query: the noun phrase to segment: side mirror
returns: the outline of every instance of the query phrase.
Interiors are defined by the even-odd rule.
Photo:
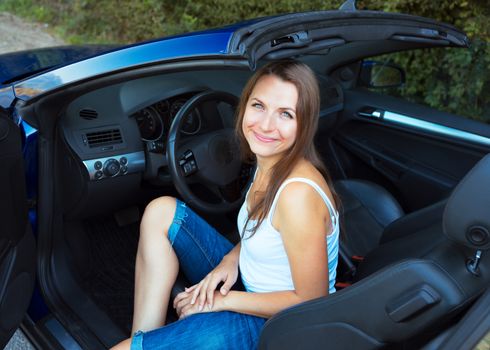
[[[367,60],[362,62],[360,74],[360,85],[371,88],[382,88],[401,87],[405,82],[405,72],[401,67],[393,63]]]

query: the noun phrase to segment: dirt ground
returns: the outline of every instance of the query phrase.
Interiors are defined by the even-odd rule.
[[[65,44],[62,40],[48,33],[48,29],[47,25],[29,23],[18,17],[8,13],[0,12],[0,54],[10,52],[42,47],[57,46]]]

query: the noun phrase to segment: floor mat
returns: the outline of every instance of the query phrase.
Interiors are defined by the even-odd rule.
[[[83,222],[83,229],[85,236],[89,241],[89,248],[90,262],[88,278],[83,282],[85,291],[89,294],[95,303],[112,319],[115,324],[129,335],[131,333],[134,296],[134,278],[136,254],[139,235],[139,221],[122,227],[117,224],[116,220],[111,217],[104,217],[87,220]],[[178,319],[173,309],[169,307],[166,323],[174,322]],[[221,219],[221,224],[226,221]]]
[[[120,228],[113,218],[101,218],[83,222],[83,228],[90,242],[90,276],[86,281],[84,288],[89,293],[96,304],[123,330],[130,334],[132,321],[134,286],[134,271],[139,232],[139,223],[130,224]]]

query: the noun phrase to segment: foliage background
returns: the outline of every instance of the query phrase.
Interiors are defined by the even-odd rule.
[[[219,26],[251,18],[282,13],[314,10],[337,9],[344,0],[276,0],[272,1],[256,0],[69,0],[0,0],[0,11],[8,11],[20,16],[49,24],[54,32],[69,43],[130,43],[185,32]],[[490,42],[490,6],[487,0],[357,0],[357,8],[405,13],[429,17],[452,24],[465,31],[473,42],[470,50],[421,50],[402,55],[391,55],[390,59],[406,68],[408,81],[405,87],[394,93],[420,103],[485,122],[490,124],[490,47],[486,43]]]

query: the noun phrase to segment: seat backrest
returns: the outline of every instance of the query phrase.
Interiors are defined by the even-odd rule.
[[[475,165],[461,181],[452,192],[444,211],[443,220],[443,226],[444,232],[451,240],[475,250],[486,251],[490,250],[490,154],[488,154]]]
[[[353,280],[357,281],[365,278],[371,274],[390,264],[397,262],[403,259],[414,258],[426,258],[443,243],[449,241],[442,231],[442,218],[445,205],[445,202],[440,202],[434,205],[406,215],[395,221],[386,228],[380,241],[380,245],[367,254],[358,268]]]
[[[384,188],[372,182],[358,179],[349,179],[336,181],[334,186],[341,199],[342,204],[340,210],[342,221],[341,225],[343,240],[342,244],[349,255],[357,255],[364,256],[379,245],[380,239],[386,226],[404,215],[403,210],[394,197]]]

